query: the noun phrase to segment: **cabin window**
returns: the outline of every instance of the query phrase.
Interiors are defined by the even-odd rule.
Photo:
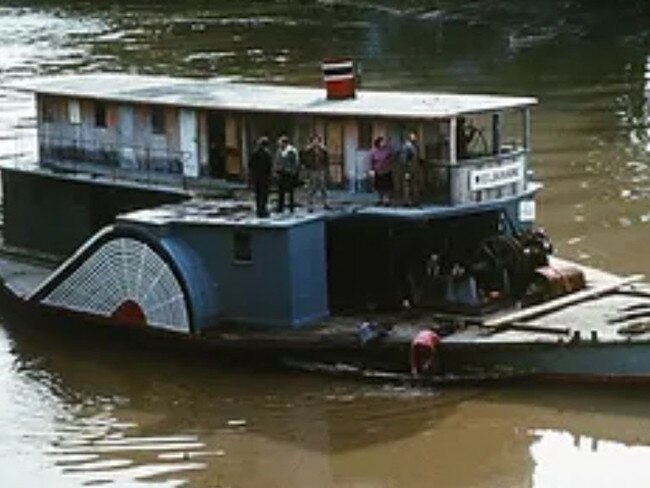
[[[233,235],[233,258],[235,262],[244,263],[252,262],[252,241],[250,232],[242,231],[236,231]]]
[[[42,120],[45,123],[51,123],[55,121],[55,108],[54,103],[51,99],[43,98],[41,102]]]
[[[365,150],[371,149],[372,141],[372,124],[370,121],[362,120],[358,122],[358,149]]]
[[[73,125],[77,125],[81,124],[81,111],[80,104],[79,100],[69,100],[67,106],[68,122]]]
[[[95,105],[95,126],[99,128],[103,128],[107,127],[107,113],[106,104],[97,102]]]
[[[309,143],[314,134],[310,120],[300,119],[296,127],[296,131],[295,144],[299,147],[306,147]]]
[[[525,114],[526,110],[507,110],[502,113],[501,118],[501,142],[500,153],[508,153],[527,146],[528,142],[528,130],[527,125],[528,121]]]
[[[449,142],[449,125],[441,121],[433,120],[422,125],[422,137],[421,146],[423,149],[422,153],[425,159],[430,161],[443,162],[447,161],[449,150],[448,146]]]
[[[156,106],[151,108],[151,120],[152,132],[155,134],[165,134],[165,114],[164,107]]]

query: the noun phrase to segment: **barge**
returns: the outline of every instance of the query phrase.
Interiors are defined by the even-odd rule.
[[[530,170],[530,114],[535,98],[357,90],[345,63],[326,68],[326,89],[118,74],[65,75],[32,79],[12,84],[10,88],[36,94],[38,157],[27,166],[6,159],[2,167],[5,254],[0,263],[4,302],[22,312],[56,320],[144,332],[230,355],[270,357],[304,369],[404,379],[413,367],[414,338],[423,331],[434,332],[433,360],[418,372],[422,381],[524,377],[585,380],[642,381],[650,379],[650,289],[639,276],[621,277],[554,257],[549,238],[535,226],[535,194],[542,189]],[[328,152],[329,206],[315,211],[300,205],[296,212],[257,217],[247,185],[249,156],[257,138],[286,136],[301,149],[314,133],[323,137]],[[410,167],[397,157],[391,161],[396,187],[390,205],[377,205],[369,163],[372,141],[380,136],[389,141],[396,156],[407,138],[418,141],[418,157]],[[58,256],[47,265],[21,262],[25,252]]]

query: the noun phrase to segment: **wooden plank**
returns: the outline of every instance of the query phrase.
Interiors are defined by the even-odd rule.
[[[588,300],[593,299],[614,291],[618,288],[630,284],[639,282],[644,279],[644,275],[633,275],[628,277],[615,279],[608,283],[600,286],[583,290],[569,295],[563,296],[557,299],[524,309],[520,310],[483,322],[482,326],[489,328],[497,328],[508,324],[517,322],[553,312],[566,307],[572,305]]]
[[[562,335],[567,335],[570,333],[570,329],[566,327],[549,326],[531,323],[521,322],[512,322],[512,323],[503,324],[503,328],[509,330],[521,331],[525,332],[544,333]]]

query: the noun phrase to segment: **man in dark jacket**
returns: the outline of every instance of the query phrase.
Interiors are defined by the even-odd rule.
[[[271,176],[272,162],[272,156],[269,149],[269,141],[267,137],[259,137],[256,147],[249,160],[249,167],[251,178],[255,193],[256,199],[256,208],[257,216],[261,218],[268,217],[269,213],[267,209]]]
[[[400,152],[400,162],[403,181],[401,183],[402,194],[400,195],[405,205],[416,205],[420,203],[420,185],[421,181],[419,149],[417,143],[417,135],[412,131],[405,140]]]

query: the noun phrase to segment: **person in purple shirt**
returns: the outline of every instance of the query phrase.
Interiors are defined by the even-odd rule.
[[[371,173],[374,178],[374,187],[379,196],[379,205],[389,204],[390,196],[393,190],[393,179],[391,163],[391,150],[383,136],[379,136],[374,140],[372,149],[369,156]]]

